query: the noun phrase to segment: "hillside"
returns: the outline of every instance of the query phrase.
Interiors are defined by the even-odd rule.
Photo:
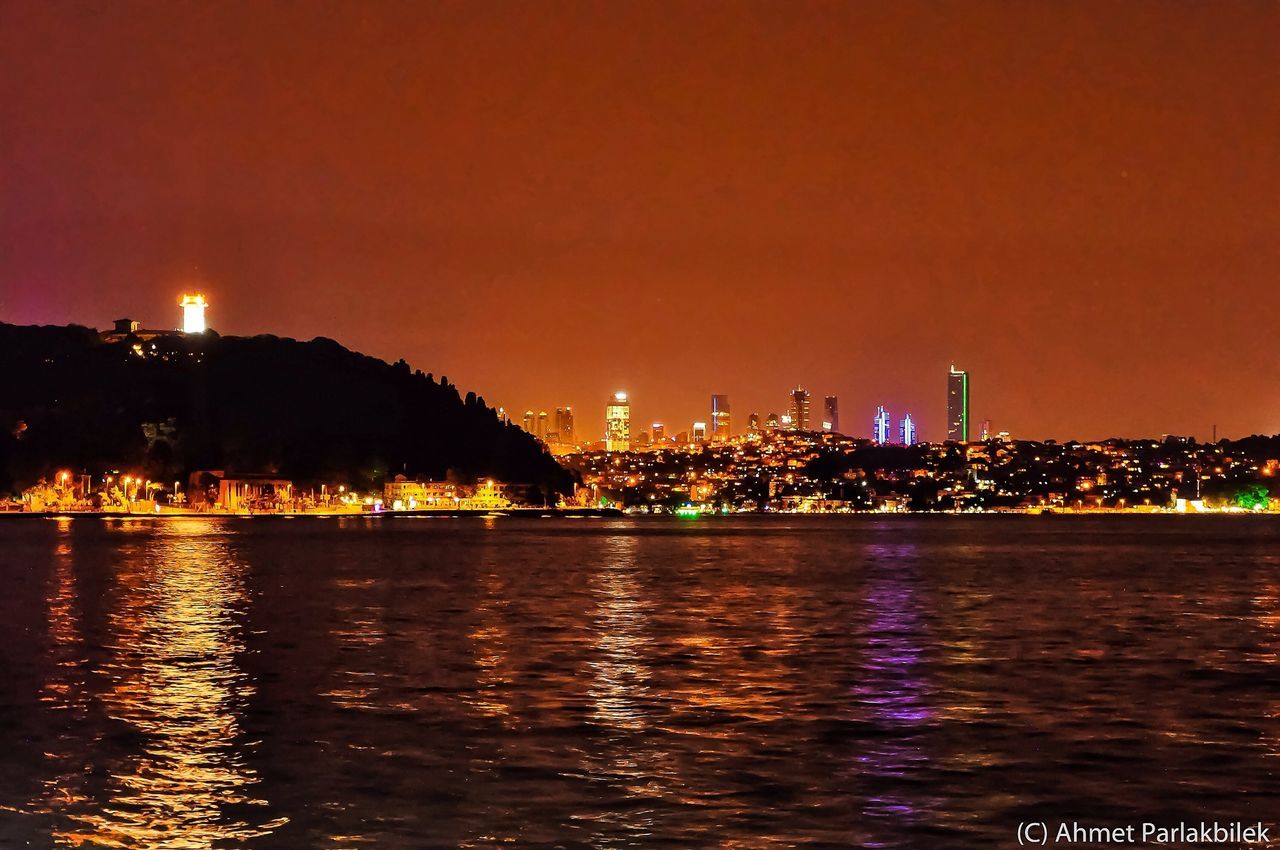
[[[391,364],[350,351],[328,338],[300,341],[269,336],[227,338],[214,333],[106,343],[90,328],[0,325],[0,428],[0,492],[14,491],[62,468],[95,472],[110,469],[131,470],[161,481],[178,480],[194,469],[271,472],[303,482],[340,482],[367,488],[396,473],[441,478],[451,474],[466,479],[489,476],[564,491],[571,479],[529,434],[500,420],[473,392],[462,397],[454,385],[410,368],[404,361]]]

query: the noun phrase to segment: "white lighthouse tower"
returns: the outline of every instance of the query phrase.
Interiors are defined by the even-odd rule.
[[[203,294],[183,294],[180,303],[182,310],[182,331],[189,334],[202,333],[206,330],[205,310],[208,305]]]

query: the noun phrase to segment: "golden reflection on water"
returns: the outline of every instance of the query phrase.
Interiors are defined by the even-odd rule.
[[[342,707],[352,709],[376,710],[380,708],[379,672],[370,668],[368,653],[386,640],[385,607],[374,602],[363,603],[359,601],[370,596],[379,587],[379,580],[372,577],[334,579],[333,585],[335,602],[335,619],[331,634],[339,646],[346,651],[342,668],[336,672],[338,685],[320,693]]]
[[[236,612],[244,603],[243,567],[228,552],[218,524],[210,519],[176,520],[153,530],[143,545],[121,560],[110,600],[107,656],[102,675],[111,683],[100,697],[107,715],[145,740],[136,753],[112,764],[104,792],[91,798],[63,775],[55,781],[67,794],[59,809],[71,823],[53,834],[59,844],[194,850],[241,842],[268,832],[280,822],[255,825],[230,811],[266,805],[250,793],[259,779],[244,760],[241,717],[254,688],[236,661],[244,646]],[[60,630],[59,598],[49,600],[54,635]]]
[[[648,734],[653,724],[646,707],[653,675],[648,660],[653,642],[648,635],[651,606],[636,575],[636,537],[623,533],[607,538],[604,559],[591,570],[589,586],[593,607],[591,614],[592,651],[585,664],[591,675],[587,693],[593,721],[606,731],[601,745],[584,751],[584,772],[590,776],[609,778],[630,798],[656,800],[669,795],[676,780],[676,769],[671,754],[654,745]],[[653,833],[657,826],[653,807],[630,805],[596,816],[590,845],[599,848],[625,846]]]

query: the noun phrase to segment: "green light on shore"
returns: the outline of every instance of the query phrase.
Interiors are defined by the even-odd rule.
[[[688,519],[697,518],[701,513],[699,509],[692,505],[684,505],[676,508],[675,512],[676,516],[681,518]]]

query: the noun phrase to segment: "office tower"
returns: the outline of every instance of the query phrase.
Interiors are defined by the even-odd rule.
[[[548,423],[549,419],[547,411],[540,411],[537,416],[535,428],[535,436],[539,439],[545,442],[548,440]]]
[[[534,434],[535,422],[535,415],[533,410],[526,410],[523,416],[522,425],[523,430],[531,434]]]
[[[761,427],[760,414],[752,412],[748,418],[748,432],[752,434],[758,433]]]
[[[823,430],[835,433],[840,433],[838,406],[838,400],[836,396],[825,396],[824,404]]]
[[[769,413],[766,418],[765,423],[765,430],[775,431],[780,428],[780,419],[778,413]]]
[[[948,372],[947,409],[947,437],[948,441],[969,442],[969,410],[970,398],[969,375],[966,371],[957,370],[953,364]]]
[[[606,427],[605,434],[606,450],[624,452],[630,450],[630,408],[627,393],[623,392],[616,392],[611,403],[606,408]]]
[[[790,407],[790,416],[792,429],[802,431],[810,431],[810,413],[809,409],[810,401],[809,391],[798,387],[791,392]]]
[[[992,434],[991,427],[991,420],[985,419],[981,421],[979,429],[980,436],[979,440],[984,442],[990,439]]]
[[[205,311],[208,304],[203,294],[183,294],[179,303],[182,309],[182,331],[189,334],[196,333],[203,333],[206,329]]]
[[[696,443],[701,443],[706,441],[707,435],[707,422],[694,422],[692,426],[692,440]]]
[[[510,421],[504,407],[500,406],[496,409],[495,413],[499,421],[505,424]]]
[[[900,427],[900,440],[903,445],[910,446],[915,445],[917,441],[917,429],[911,414],[908,413],[903,416]]]
[[[653,443],[657,445],[662,445],[666,443],[665,427],[663,423],[654,422],[651,430]]]
[[[878,406],[877,411],[873,420],[873,442],[879,445],[886,445],[890,440],[891,418],[884,406]]]
[[[572,408],[567,406],[562,408],[557,408],[555,414],[555,426],[559,443],[567,445],[575,445],[575,440]]]
[[[731,423],[729,399],[727,395],[719,394],[713,394],[711,398],[711,434],[713,439],[719,441],[729,440],[731,434]]]

